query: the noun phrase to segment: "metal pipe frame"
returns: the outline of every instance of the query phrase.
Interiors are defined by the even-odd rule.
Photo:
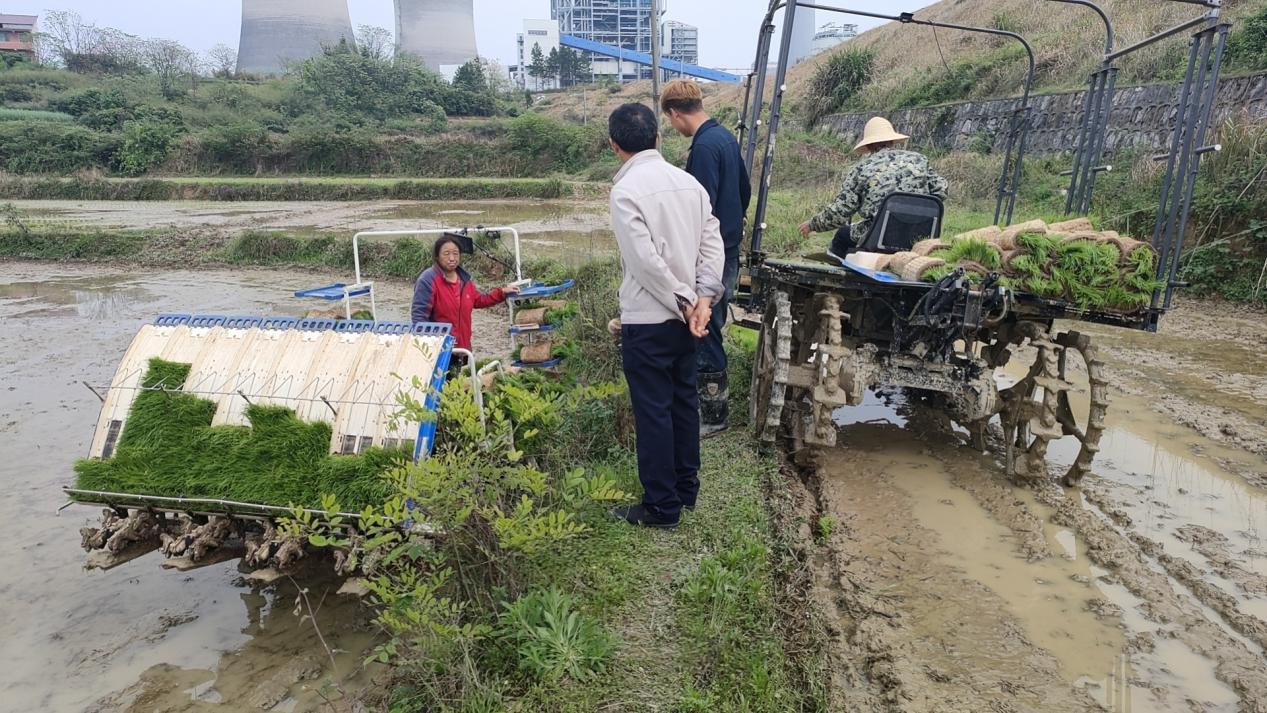
[[[773,15],[783,4],[782,0],[772,0],[759,32],[757,50],[752,73],[749,78],[749,91],[745,98],[745,116],[741,117],[739,142],[743,149],[743,160],[751,175],[759,129],[761,125],[761,115],[764,97],[765,80],[768,72],[768,62],[771,40],[775,27],[773,23]]]
[[[796,10],[800,3],[786,3],[775,80],[775,86],[770,108],[766,141],[759,181],[757,206],[754,216],[754,225],[749,254],[749,264],[762,261],[761,242],[766,225],[765,221],[778,126],[780,121],[787,69]],[[773,2],[766,18],[770,20],[779,3]],[[762,79],[757,85],[763,88],[764,68],[757,68]],[[754,104],[759,107],[761,102],[761,95],[758,91]],[[759,111],[753,115],[759,117]]]
[[[1082,114],[1075,143],[1069,186],[1066,192],[1065,215],[1073,214],[1086,215],[1089,211],[1094,184],[1097,174],[1112,167],[1102,165],[1103,152],[1106,132],[1112,109],[1117,70],[1109,59],[1102,59],[1099,70],[1091,74],[1084,98]],[[1089,8],[1099,17],[1105,29],[1104,58],[1113,53],[1114,33],[1112,21],[1102,8],[1090,0],[1049,0]]]
[[[1206,136],[1210,126],[1221,65],[1229,24],[1217,22],[1217,10],[1210,19],[1210,25],[1194,36],[1190,60],[1200,55],[1200,64],[1196,67],[1191,106],[1180,109],[1182,115],[1185,108],[1189,109],[1182,137],[1177,121],[1176,136],[1181,139],[1183,151],[1168,194],[1172,204],[1166,222],[1155,229],[1154,247],[1163,247],[1159,254],[1158,279],[1164,282],[1164,288],[1154,293],[1152,305],[1157,306],[1162,291],[1161,308],[1168,311],[1172,305],[1183,244],[1202,155],[1215,148],[1205,145]],[[1168,160],[1168,167],[1173,167],[1175,162]],[[1187,75],[1194,75],[1191,65]]]
[[[1010,223],[1014,212],[1018,184],[1021,176],[1029,122],[1029,100],[1035,74],[1036,62],[1032,46],[1023,36],[1009,31],[941,22],[916,18],[909,12],[895,16],[809,2],[788,2],[784,0],[773,0],[763,21],[753,69],[757,79],[752,96],[752,104],[747,116],[751,124],[744,150],[744,160],[751,176],[756,140],[756,133],[760,120],[770,36],[773,32],[773,15],[780,7],[784,7],[783,30],[775,82],[775,92],[771,102],[765,153],[758,188],[758,197],[748,260],[749,265],[762,260],[761,243],[764,231],[773,154],[785,84],[791,29],[797,7],[801,7],[902,23],[944,28],[1007,37],[1020,42],[1027,54],[1028,69],[1020,104],[1009,123],[1005,154],[996,201],[995,222]]]

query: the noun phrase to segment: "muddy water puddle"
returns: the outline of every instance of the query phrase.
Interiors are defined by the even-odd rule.
[[[0,640],[0,711],[85,711],[315,710],[337,694],[333,681],[353,694],[369,685],[371,676],[360,664],[377,639],[357,599],[335,595],[338,585],[317,572],[262,587],[246,583],[232,561],[182,573],[161,570],[157,552],[108,571],[84,571],[78,528],[96,524],[99,510],[78,505],[57,513],[66,500],[59,488],[72,482],[73,461],[86,454],[100,404],[82,383],[107,383],[136,330],[160,312],[290,315],[326,305],[295,299],[292,292],[335,277],[262,271],[144,272],[0,262],[0,318],[6,374],[0,385],[0,479],[7,493],[0,501],[0,563]],[[296,585],[307,588],[317,611],[316,622],[336,655],[334,670],[310,623],[295,613]],[[380,314],[386,317],[405,315],[410,294],[408,284],[379,284]],[[504,348],[504,331],[485,310],[475,336],[500,334],[494,346]]]
[[[823,490],[848,500],[864,488],[890,489],[887,499],[903,503],[895,517],[909,518],[909,529],[928,534],[934,562],[908,578],[874,581],[881,591],[901,591],[913,607],[902,609],[917,635],[943,642],[924,654],[925,664],[940,671],[943,656],[995,666],[1014,666],[1038,683],[1052,673],[1041,665],[1042,656],[1054,658],[1059,681],[1111,711],[1256,710],[1263,700],[1243,700],[1223,678],[1225,662],[1204,642],[1157,614],[1156,605],[1140,598],[1112,569],[1097,564],[1077,530],[1054,523],[1053,510],[1027,491],[1004,484],[996,457],[976,454],[949,431],[935,432],[901,394],[873,394],[859,407],[836,412],[843,450],[818,470],[822,479],[840,482]],[[1195,566],[1203,582],[1231,595],[1240,612],[1267,621],[1267,545],[1267,494],[1235,473],[1267,466],[1261,458],[1214,442],[1181,425],[1167,422],[1138,396],[1115,394],[1096,467],[1084,483],[1089,497],[1079,506],[1113,525],[1124,536],[1142,544],[1154,571],[1165,572],[1148,543],[1155,540],[1162,552]],[[959,574],[965,592],[981,586],[1000,617],[1017,630],[1034,650],[999,659],[1000,652],[1017,651],[978,630],[948,638],[957,627],[965,605],[951,605],[940,618],[912,609],[921,596],[951,602],[962,594],[938,591],[936,570],[943,566]],[[1225,620],[1226,607],[1210,606],[1208,591],[1166,574],[1181,606],[1212,623],[1231,641],[1260,657],[1263,649]],[[1049,555],[1026,561],[1021,544],[1033,523],[1010,517],[1017,507],[1037,518]],[[1067,466],[1077,453],[1075,442],[1054,441],[1048,456],[1054,464]],[[854,506],[825,495],[826,507],[857,523]],[[1010,487],[1011,506],[1000,508],[989,492]],[[869,556],[911,556],[894,548]],[[1073,394],[1074,408],[1085,407],[1085,394]],[[883,473],[883,478],[860,479],[858,473]],[[934,594],[913,595],[918,587],[933,588]]]

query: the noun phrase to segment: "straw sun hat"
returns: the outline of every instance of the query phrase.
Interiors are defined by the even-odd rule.
[[[872,117],[865,125],[862,137],[853,150],[857,151],[868,145],[885,142],[904,140],[909,138],[908,136],[898,133],[887,119],[880,117]]]

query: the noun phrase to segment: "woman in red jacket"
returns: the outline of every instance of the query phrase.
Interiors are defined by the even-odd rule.
[[[470,350],[472,335],[472,313],[474,309],[487,308],[504,302],[507,294],[517,292],[516,287],[496,288],[482,293],[475,285],[469,273],[460,266],[461,254],[458,241],[450,236],[442,236],[435,243],[433,251],[434,265],[422,272],[416,282],[411,311],[412,322],[438,322],[451,324],[456,347]]]

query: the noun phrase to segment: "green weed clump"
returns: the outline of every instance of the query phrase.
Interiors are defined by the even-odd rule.
[[[323,494],[339,494],[341,503],[354,509],[381,502],[388,492],[382,474],[408,460],[406,451],[374,448],[355,456],[330,455],[331,426],[323,422],[303,422],[288,408],[253,404],[245,409],[250,426],[211,426],[217,403],[180,391],[191,365],[152,359],[142,384],[147,389],[138,393],[112,458],[76,462],[76,487],[81,489],[174,497],[213,498],[282,506],[318,506]]]

